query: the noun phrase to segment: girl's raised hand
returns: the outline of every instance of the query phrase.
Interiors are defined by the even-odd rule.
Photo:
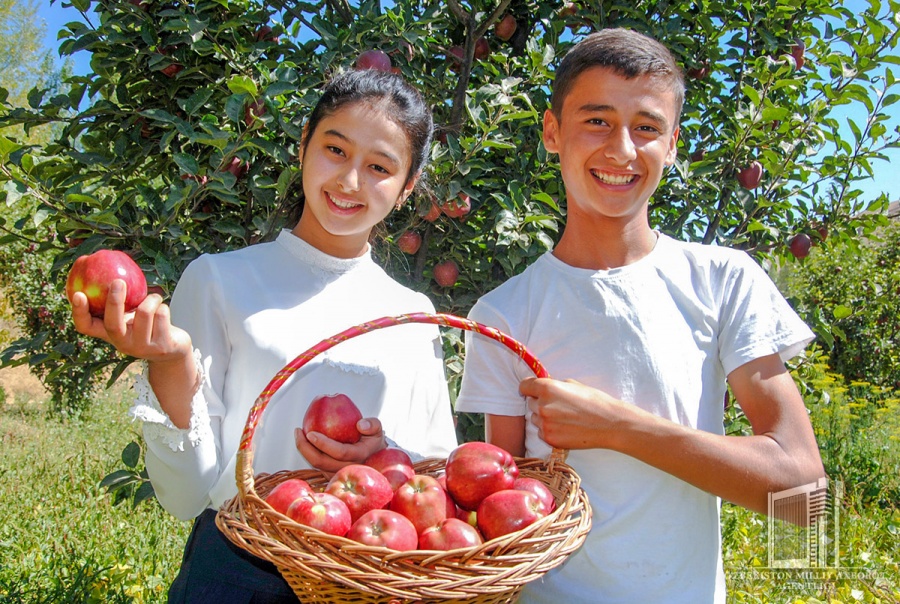
[[[82,292],[74,292],[72,299],[72,315],[75,328],[79,333],[101,339],[113,345],[120,353],[154,362],[168,362],[189,356],[192,350],[190,336],[184,331],[172,325],[169,308],[158,294],[149,294],[133,312],[125,313],[126,283],[117,279],[111,282],[104,316],[100,318],[92,316],[89,311],[87,298]]]
[[[357,427],[362,435],[360,441],[354,444],[347,444],[338,442],[320,433],[312,432],[307,436],[300,427],[295,430],[295,439],[297,448],[307,461],[314,467],[322,471],[329,473],[335,472],[344,466],[354,463],[361,463],[375,452],[385,448],[387,444],[380,421],[376,418],[364,418],[357,423]]]

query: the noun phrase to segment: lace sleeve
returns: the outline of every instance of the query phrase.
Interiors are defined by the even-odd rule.
[[[206,438],[213,438],[204,391],[207,385],[207,376],[203,366],[199,350],[194,349],[193,353],[200,386],[194,394],[191,403],[191,416],[189,428],[181,429],[173,424],[167,414],[163,411],[157,398],[150,385],[148,377],[148,363],[142,360],[142,371],[136,376],[134,385],[135,397],[130,413],[133,419],[144,422],[144,433],[146,438],[164,443],[173,451],[183,451],[186,439],[193,448]]]

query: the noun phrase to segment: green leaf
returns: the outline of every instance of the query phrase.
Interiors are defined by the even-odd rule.
[[[833,313],[834,318],[838,320],[845,318],[853,314],[852,309],[844,305],[839,305],[834,308]]]
[[[175,153],[173,156],[173,160],[180,169],[187,174],[192,175],[196,175],[199,171],[199,166],[197,160],[192,156],[182,153]]]
[[[122,450],[121,458],[126,467],[131,468],[135,468],[139,462],[140,458],[141,450],[140,446],[136,442],[132,441]]]
[[[259,93],[257,85],[251,78],[245,76],[235,75],[227,83],[229,90],[236,94],[248,94],[253,97],[257,97]]]
[[[109,491],[114,491],[139,480],[132,471],[123,469],[115,471],[105,476],[100,483],[100,488],[105,488]]]
[[[133,503],[133,507],[135,507],[144,501],[155,497],[155,491],[150,481],[144,481],[136,491],[134,495]]]

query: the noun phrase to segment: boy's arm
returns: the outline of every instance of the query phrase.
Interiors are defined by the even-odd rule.
[[[729,376],[731,389],[753,428],[752,436],[723,436],[680,425],[613,398],[603,392],[572,381],[530,378],[521,383],[520,392],[527,397],[533,420],[547,444],[564,449],[607,448],[629,455],[715,495],[758,512],[766,513],[768,493],[811,483],[824,475],[817,445],[802,398],[779,356],[775,354],[754,360],[733,371]]]
[[[509,416],[485,414],[485,440],[504,449],[514,456],[521,457],[525,455],[525,416]]]

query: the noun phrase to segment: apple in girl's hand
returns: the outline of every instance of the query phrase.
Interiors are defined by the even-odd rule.
[[[544,509],[544,504],[538,500],[537,496],[528,491],[509,489],[493,493],[484,499],[478,507],[477,514],[477,527],[486,540],[492,539],[523,529],[547,515]]]
[[[403,515],[411,521],[419,534],[427,528],[438,524],[447,518],[446,493],[435,477],[424,475],[416,475],[398,488],[395,492],[390,504],[390,509]]]
[[[131,312],[147,297],[147,282],[141,269],[127,253],[114,250],[100,250],[92,254],[83,256],[76,259],[68,274],[66,285],[66,295],[71,304],[74,292],[83,292],[87,298],[91,315],[103,318],[106,306],[109,287],[114,279],[122,279],[126,285],[125,312]]]
[[[418,536],[415,528],[411,521],[399,513],[385,509],[374,509],[362,515],[353,524],[345,537],[366,545],[383,547],[397,551],[405,551],[416,550],[418,543]]]
[[[338,498],[328,493],[312,492],[308,495],[300,498],[293,502],[287,511],[287,516],[299,523],[332,535],[343,536],[348,532],[351,526],[351,514],[345,503]]]
[[[404,450],[394,447],[387,447],[370,455],[363,463],[368,466],[372,467],[384,475],[390,483],[393,491],[415,476],[416,473],[411,458]]]
[[[519,473],[518,468],[513,457],[505,450],[492,444],[478,441],[473,441],[462,444],[452,451],[446,461],[445,468],[447,489],[457,505],[466,510],[476,510],[481,502],[489,495],[500,490],[511,489]]]
[[[348,396],[341,394],[319,395],[310,404],[303,418],[302,429],[304,433],[317,432],[341,443],[352,444],[359,442],[361,435],[356,424],[363,418],[359,409]]]
[[[477,529],[469,524],[456,518],[447,518],[439,524],[425,529],[419,536],[419,550],[435,550],[446,551],[454,549],[465,548],[480,545],[483,541],[481,536]]]
[[[281,513],[287,515],[288,508],[298,499],[309,495],[314,492],[308,483],[301,479],[293,478],[284,481],[280,483],[270,491],[265,500],[272,508]]]
[[[556,501],[550,489],[543,483],[539,480],[529,477],[518,477],[514,483],[513,488],[519,490],[530,491],[536,495],[545,508],[545,513],[548,514],[554,511],[556,507]]]
[[[362,515],[371,510],[385,507],[390,503],[393,495],[390,483],[386,477],[372,467],[361,464],[350,464],[340,469],[334,474],[325,488],[325,492],[336,496],[346,504],[350,511],[352,521],[356,522]]]

